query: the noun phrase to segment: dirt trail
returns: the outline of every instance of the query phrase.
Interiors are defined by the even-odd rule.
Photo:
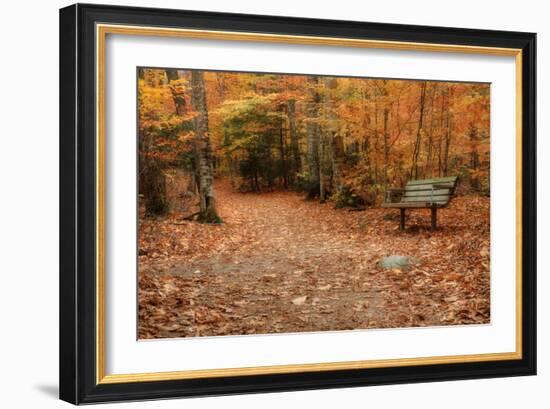
[[[323,266],[322,259],[329,259],[331,264],[338,260],[342,261],[350,255],[366,254],[364,246],[353,235],[355,221],[343,218],[329,205],[321,205],[314,201],[306,201],[298,194],[291,192],[278,192],[257,194],[233,192],[226,183],[218,187],[218,209],[223,220],[230,228],[240,230],[240,241],[235,243],[238,248],[233,248],[225,254],[217,255],[226,262],[243,265],[235,268],[224,266],[233,271],[260,273],[258,267],[270,270],[281,270],[280,273],[288,273],[296,269],[319,271]],[[209,257],[205,264],[211,264],[213,258]]]
[[[217,182],[216,187],[218,210],[225,224],[214,226],[168,219],[161,222],[144,222],[140,230],[140,246],[147,253],[140,258],[140,337],[162,337],[292,332],[434,325],[488,321],[488,254],[485,268],[472,268],[468,252],[475,252],[475,258],[479,258],[479,246],[488,241],[488,229],[479,233],[479,226],[460,223],[463,218],[484,222],[483,217],[471,218],[468,212],[473,208],[481,209],[485,206],[473,206],[460,198],[453,209],[440,212],[440,231],[428,232],[429,218],[428,212],[415,212],[408,223],[412,227],[406,232],[400,232],[391,212],[376,209],[360,212],[334,209],[333,205],[304,200],[302,196],[291,191],[255,194],[234,192],[229,184]],[[421,265],[408,271],[383,271],[375,265],[381,257],[391,254],[410,255],[420,259]],[[159,249],[153,246],[154,240],[166,243]]]

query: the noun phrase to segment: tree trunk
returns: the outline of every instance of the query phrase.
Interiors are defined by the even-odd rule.
[[[318,160],[319,170],[318,168],[319,176],[319,199],[320,203],[324,203],[326,201],[327,193],[327,182],[325,172],[326,164],[325,166],[326,150],[326,139],[327,141],[326,129],[318,129],[319,133],[319,138],[318,136],[319,144],[318,151],[319,155]]]
[[[185,99],[183,93],[178,90],[176,85],[172,84],[173,81],[179,80],[179,75],[177,69],[167,69],[165,70],[169,88],[170,88],[177,116],[178,115],[183,115],[186,109],[185,104]]]
[[[414,147],[411,170],[410,171],[410,177],[415,180],[418,176],[418,160],[420,151],[423,128],[424,111],[427,83],[428,82],[424,81],[421,86],[420,98],[419,105],[420,109],[419,115],[419,119],[416,137]]]
[[[172,84],[172,81],[176,81],[180,78],[177,69],[166,69],[165,71],[168,82],[168,85],[171,91],[172,97],[174,102],[175,110],[176,115],[183,116],[187,110],[184,93],[180,91],[176,88],[176,85]],[[194,194],[198,193],[198,177],[197,160],[194,160],[190,176],[191,180],[187,187],[187,191]],[[196,145],[194,149],[196,153]]]
[[[325,131],[321,131],[319,138],[319,195],[319,199],[320,203],[325,203],[327,194],[326,187],[326,178],[324,170],[325,164],[324,165],[325,151],[325,146],[326,136],[324,132]]]
[[[388,118],[389,112],[388,108],[384,108],[384,126],[383,130],[384,146],[384,183],[384,190],[387,190],[388,182],[388,177],[389,155],[389,146],[388,123]]]
[[[363,90],[362,94],[363,104],[362,102],[363,114],[362,124],[364,133],[362,147],[363,153],[362,157],[364,158],[367,176],[372,182],[372,168],[370,134],[369,135],[370,117],[370,111],[368,105],[368,95],[366,87]]]
[[[179,78],[179,76],[176,69],[166,69],[165,71],[169,83],[172,81],[178,80]]]
[[[342,136],[334,132],[331,136],[331,154],[332,176],[333,188],[334,192],[339,192],[343,189],[344,183],[341,174],[341,170],[344,166],[343,159],[345,151],[344,142]]]
[[[447,176],[448,172],[448,168],[449,150],[451,142],[452,136],[451,129],[452,125],[450,109],[450,101],[452,94],[452,90],[450,86],[448,86],[447,93],[446,121],[445,145],[443,160],[443,176]]]
[[[310,88],[306,114],[308,119],[306,127],[307,141],[307,159],[308,181],[308,197],[313,198],[320,192],[320,168],[319,159],[320,155],[319,151],[320,143],[320,135],[318,121],[320,97],[317,88],[319,80],[318,77],[313,76],[308,78],[308,84]]]
[[[288,187],[288,163],[286,151],[285,140],[285,135],[284,122],[281,115],[279,134],[279,147],[280,153],[281,171],[283,186],[286,190]]]
[[[375,183],[379,183],[379,164],[378,160],[379,148],[378,120],[378,98],[377,91],[375,91],[374,96],[374,110],[373,114],[374,116],[374,130],[373,134],[374,138],[374,148],[372,151],[373,156],[374,176]]]
[[[152,150],[153,140],[154,136],[146,132],[140,132],[139,145],[139,187],[140,191],[143,195],[145,208],[145,213],[149,216],[160,216],[166,214],[169,209],[166,193],[166,184],[165,177],[163,172],[164,164],[161,160],[150,154]],[[145,70],[141,69],[139,71],[140,78],[145,79]],[[150,86],[155,86],[158,84],[153,84]],[[139,103],[143,103],[140,99]]]
[[[444,116],[443,114],[445,109],[446,99],[448,104],[447,92],[442,91],[440,111],[440,124],[439,128],[438,147],[438,177],[442,177],[443,161],[443,154],[442,152],[443,148],[442,143],[443,145]]]
[[[426,165],[424,171],[424,177],[432,177],[433,175],[432,155],[433,147],[434,120],[435,100],[436,92],[437,88],[437,84],[434,84],[432,90],[431,96],[430,111],[430,124],[428,134],[428,139],[426,145]]]
[[[163,171],[162,163],[157,159],[148,155],[151,136],[145,135],[144,140],[142,137],[142,146],[140,150],[144,153],[140,155],[140,187],[143,194],[146,215],[151,216],[159,216],[168,213],[168,203],[166,197],[166,183]]]
[[[471,125],[469,135],[471,148],[470,159],[470,166],[471,170],[470,179],[470,188],[474,191],[479,193],[480,187],[479,177],[477,171],[479,167],[479,155],[477,149],[478,139],[477,130],[474,125]]]
[[[324,133],[326,136],[325,143],[330,146],[331,183],[331,192],[333,193],[340,192],[343,186],[341,176],[342,161],[344,150],[342,138],[337,132],[335,105],[336,96],[334,91],[336,90],[338,83],[336,78],[326,77],[324,79],[324,83],[326,90],[324,104],[324,118],[326,125],[326,132]]]
[[[287,102],[287,112],[289,128],[290,138],[290,147],[292,158],[292,162],[291,171],[293,177],[300,172],[301,168],[301,163],[299,145],[297,130],[296,125],[296,101],[292,99]]]
[[[208,131],[208,116],[203,75],[201,71],[192,70],[191,75],[192,94],[191,97],[193,108],[197,114],[194,120],[195,124],[195,142],[197,158],[198,178],[198,183],[200,199],[200,210],[198,220],[205,223],[220,223],[221,220],[216,211],[214,198],[212,152]]]
[[[226,89],[224,73],[218,72],[216,76],[217,84],[217,89],[219,98],[222,102],[225,98],[225,95]]]

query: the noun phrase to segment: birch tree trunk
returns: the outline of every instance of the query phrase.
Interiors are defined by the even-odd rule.
[[[220,223],[221,220],[217,213],[215,206],[213,183],[213,156],[208,131],[208,116],[203,75],[200,71],[193,70],[191,73],[191,80],[192,92],[191,99],[193,107],[197,114],[194,120],[195,124],[195,134],[196,160],[198,172],[198,184],[200,200],[200,208],[198,220],[205,223]]]

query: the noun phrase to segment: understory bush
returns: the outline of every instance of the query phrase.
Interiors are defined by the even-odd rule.
[[[331,200],[335,203],[335,208],[342,208],[346,207],[357,208],[364,206],[365,204],[364,200],[357,194],[348,186],[344,185],[335,193],[331,196]]]

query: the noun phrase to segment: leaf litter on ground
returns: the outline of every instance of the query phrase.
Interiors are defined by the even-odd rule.
[[[408,213],[407,230],[401,232],[395,219],[387,216],[392,209],[370,208],[362,212],[349,212],[344,209],[335,209],[332,204],[306,200],[297,192],[279,191],[255,194],[234,192],[229,184],[216,180],[218,210],[224,222],[217,226],[182,220],[183,214],[175,212],[164,218],[150,219],[141,217],[139,228],[139,280],[138,293],[139,339],[383,328],[416,327],[447,325],[482,324],[490,322],[489,225],[489,198],[476,196],[457,196],[448,208],[438,212],[438,230],[430,232],[430,210],[414,210]],[[419,262],[405,271],[400,269],[386,270],[376,265],[381,258],[396,254],[412,257]]]

